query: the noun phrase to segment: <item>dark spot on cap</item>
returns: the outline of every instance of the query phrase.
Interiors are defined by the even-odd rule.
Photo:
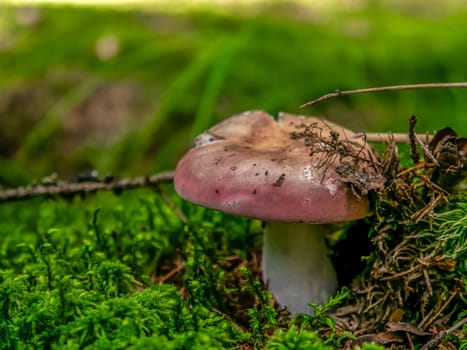
[[[257,176],[261,173],[255,173],[255,176]]]
[[[232,166],[231,168],[230,166],[230,170],[234,171],[238,169],[238,167],[234,166]]]
[[[277,180],[272,185],[276,187],[281,187],[285,179],[286,174],[281,174]]]
[[[265,176],[268,176],[269,172],[267,169],[265,172]]]
[[[215,193],[218,194],[220,193],[218,189],[215,189]]]
[[[255,188],[252,193],[254,195],[256,195],[257,191]]]
[[[256,163],[253,163],[253,166],[256,166]]]

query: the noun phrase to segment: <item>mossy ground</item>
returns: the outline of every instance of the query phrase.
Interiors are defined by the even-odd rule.
[[[39,198],[0,205],[0,348],[69,349],[210,349],[233,348],[310,349],[342,348],[372,340],[393,348],[417,348],[466,317],[466,270],[467,210],[465,194],[446,195],[421,216],[414,215],[440,195],[423,180],[428,174],[412,172],[402,185],[397,181],[379,198],[376,215],[350,227],[348,232],[358,232],[365,260],[350,251],[351,267],[341,269],[342,291],[327,305],[317,308],[314,316],[301,315],[291,320],[286,313],[276,309],[272,299],[261,283],[261,223],[193,206],[178,198],[170,185],[118,193],[106,192],[69,198]],[[371,4],[352,11],[338,11],[324,19],[291,7],[272,7],[254,16],[247,11],[239,15],[205,10],[181,15],[103,9],[50,7],[42,9],[40,22],[33,27],[22,26],[15,20],[16,8],[1,8],[0,155],[0,185],[4,188],[54,180],[43,178],[55,172],[62,179],[97,168],[103,174],[135,176],[172,168],[195,134],[226,117],[246,109],[298,112],[298,105],[332,90],[414,82],[460,80],[467,75],[465,64],[466,40],[465,11],[411,9]],[[450,126],[465,137],[465,91],[435,90],[357,96],[319,105],[313,112],[357,130],[378,131],[406,131],[408,115],[419,116],[418,132]],[[108,33],[119,37],[120,53],[104,62],[95,56],[96,40]],[[441,340],[445,349],[466,348],[465,326]],[[400,147],[405,169],[412,167],[408,149]],[[349,253],[336,246],[336,261]],[[369,350],[378,346],[363,345]]]

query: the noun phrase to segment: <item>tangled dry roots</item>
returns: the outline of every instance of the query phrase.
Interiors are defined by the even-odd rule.
[[[349,331],[360,338],[348,345],[352,347],[360,342],[374,341],[387,346],[396,344],[400,348],[407,348],[402,344],[408,342],[411,349],[413,336],[420,344],[450,327],[455,320],[456,305],[463,305],[466,295],[466,285],[453,273],[456,268],[456,260],[445,256],[443,245],[438,238],[438,233],[433,228],[433,218],[437,209],[449,202],[454,187],[465,178],[466,160],[466,139],[459,138],[451,129],[447,128],[440,131],[429,145],[423,148],[424,160],[420,162],[415,140],[411,146],[411,156],[416,164],[408,169],[402,169],[399,161],[396,144],[392,141],[388,146],[382,161],[383,173],[386,179],[386,186],[378,193],[376,207],[376,223],[371,237],[375,252],[367,258],[369,269],[353,283],[349,299],[346,304],[333,313],[338,326],[343,331]]]
[[[290,139],[302,139],[305,146],[310,147],[310,157],[316,154],[320,155],[322,159],[314,166],[324,169],[323,178],[326,173],[328,168],[333,167],[339,175],[342,182],[350,186],[354,194],[358,196],[365,196],[370,192],[384,188],[385,180],[382,170],[382,165],[372,147],[367,144],[365,135],[361,138],[355,138],[352,132],[342,128],[340,132],[336,130],[327,122],[323,120],[324,128],[316,123],[297,125],[297,131],[290,134]]]

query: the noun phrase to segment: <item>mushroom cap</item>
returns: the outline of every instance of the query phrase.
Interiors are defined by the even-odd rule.
[[[191,202],[228,213],[269,221],[328,223],[354,220],[369,215],[370,205],[366,196],[358,195],[349,184],[356,177],[361,180],[376,172],[375,157],[372,149],[363,140],[355,139],[352,132],[323,119],[280,113],[277,121],[264,111],[250,111],[229,118],[197,137],[194,147],[183,156],[177,165],[174,180],[175,191],[183,198]]]

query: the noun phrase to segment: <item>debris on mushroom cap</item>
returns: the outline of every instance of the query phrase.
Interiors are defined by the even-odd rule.
[[[174,179],[175,188],[180,196],[194,203],[229,213],[265,220],[320,223],[353,220],[366,216],[370,213],[369,202],[365,195],[369,191],[381,187],[384,183],[376,157],[371,147],[361,139],[351,138],[352,132],[328,121],[311,117],[280,113],[277,121],[264,111],[250,111],[228,118],[199,136],[195,147],[187,152],[178,163]]]

